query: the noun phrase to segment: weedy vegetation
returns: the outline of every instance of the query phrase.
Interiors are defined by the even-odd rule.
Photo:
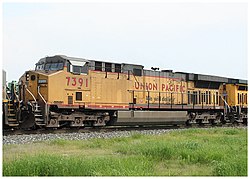
[[[168,133],[160,135],[144,135],[136,133],[130,137],[115,138],[109,139],[94,139],[78,141],[60,140],[49,141],[18,145],[3,145],[3,176],[247,176],[247,128],[212,128],[210,129],[192,129],[172,131]]]

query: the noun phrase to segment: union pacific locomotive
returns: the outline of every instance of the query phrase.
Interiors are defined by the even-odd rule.
[[[160,70],[152,67],[151,70],[147,70],[141,65],[122,63],[114,63],[97,60],[91,60],[69,57],[61,55],[42,58],[36,64],[35,70],[27,71],[20,77],[17,87],[14,84],[3,103],[3,113],[4,125],[8,127],[26,128],[49,127],[56,128],[64,126],[74,127],[116,125],[144,125],[185,124],[189,125],[193,123],[204,124],[208,123],[212,124],[223,123],[242,123],[247,124],[247,93],[248,89],[247,80],[234,79],[208,75],[179,72],[174,72],[170,70]]]

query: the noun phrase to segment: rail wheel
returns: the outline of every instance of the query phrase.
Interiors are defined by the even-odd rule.
[[[101,117],[98,117],[97,121],[94,122],[93,126],[105,126],[106,124],[105,120]]]
[[[243,124],[247,126],[247,118],[243,118]]]
[[[31,129],[35,127],[35,117],[33,113],[29,111],[21,111],[21,120],[19,122],[21,123],[19,124],[21,129]]]

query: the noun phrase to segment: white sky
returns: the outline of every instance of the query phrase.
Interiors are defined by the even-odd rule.
[[[166,69],[170,69],[177,71],[206,74],[243,79],[247,79],[247,3],[116,3],[39,3],[19,3],[3,3],[3,68],[7,73],[7,80],[17,80],[26,70],[34,69],[36,63],[40,58],[60,54],[75,57],[80,57],[90,59],[97,59],[114,62],[128,63],[132,63],[144,65],[147,70],[152,67],[160,67],[161,70]]]

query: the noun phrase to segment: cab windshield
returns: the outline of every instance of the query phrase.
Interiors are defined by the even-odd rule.
[[[46,63],[44,69],[44,70],[49,71],[53,71],[62,70],[63,68],[63,63]]]

